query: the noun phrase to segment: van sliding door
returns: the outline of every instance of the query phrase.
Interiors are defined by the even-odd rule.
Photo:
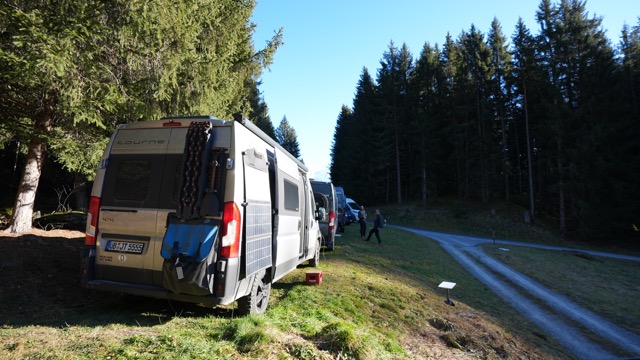
[[[276,230],[273,232],[277,235],[274,240],[275,252],[275,270],[274,281],[285,275],[299,264],[299,258],[302,251],[301,246],[301,234],[303,234],[305,225],[303,217],[304,211],[304,185],[297,164],[284,155],[276,148],[276,157],[277,165],[275,173],[276,177],[275,222]]]
[[[255,149],[250,149],[243,152],[243,161],[245,204],[244,208],[245,240],[244,252],[245,266],[245,273],[247,277],[272,265],[272,212],[267,155]]]
[[[303,216],[302,221],[304,225],[300,235],[300,250],[299,257],[301,258],[307,255],[308,251],[309,243],[309,231],[311,224],[310,206],[311,198],[309,197],[310,193],[308,185],[307,176],[305,173],[300,172],[301,183],[303,184],[301,191],[301,209],[300,214]]]

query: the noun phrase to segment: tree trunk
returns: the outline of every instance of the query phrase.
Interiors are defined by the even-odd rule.
[[[53,97],[45,98],[42,109],[34,116],[34,130],[29,145],[24,169],[20,181],[16,198],[12,219],[7,231],[11,233],[23,233],[31,231],[32,225],[32,218],[36,193],[40,178],[42,169],[42,165],[46,149],[47,137],[53,130],[52,120],[53,120],[54,101]]]
[[[423,206],[427,206],[427,171],[425,162],[423,159],[422,170],[422,202]]]
[[[502,145],[501,149],[502,155],[502,164],[504,173],[505,199],[508,203],[510,200],[510,191],[508,161],[506,147],[507,147],[506,143],[507,141],[505,120],[503,115],[501,113],[500,118],[501,122],[502,140]]]
[[[395,114],[395,108],[394,110],[394,115],[395,137],[395,150],[396,170],[397,192],[397,203],[400,204],[402,203],[401,174],[400,157],[399,139],[398,124],[398,120]]]
[[[531,224],[532,226],[535,222],[535,207],[534,198],[533,175],[532,158],[530,138],[529,117],[528,111],[527,94],[526,81],[523,81],[524,97],[525,126],[525,131],[527,151],[528,176],[529,196],[529,208]]]
[[[563,147],[562,144],[561,139],[556,139],[558,152],[557,159],[558,177],[558,181],[559,221],[559,230],[564,238],[566,231],[566,206],[565,199],[564,178],[564,174],[562,156]]]

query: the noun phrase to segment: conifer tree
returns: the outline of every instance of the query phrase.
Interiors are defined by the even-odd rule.
[[[250,89],[248,101],[250,106],[249,118],[253,123],[270,137],[275,140],[275,129],[269,115],[268,107],[261,94],[258,87],[260,82],[252,81],[252,85],[250,85]]]
[[[516,154],[514,161],[518,170],[519,185],[523,182],[520,179],[522,172],[520,169],[526,169],[527,176],[529,209],[528,220],[532,225],[535,221],[535,207],[534,174],[532,143],[532,133],[530,121],[530,115],[531,94],[535,94],[534,88],[535,80],[543,77],[536,70],[536,55],[535,40],[520,17],[517,23],[515,32],[513,36],[513,44],[512,57],[513,65],[511,75],[509,78],[513,90],[514,114],[514,128],[517,129],[519,122],[523,122],[524,134],[524,139],[523,143],[526,148],[526,163],[522,164],[522,157],[519,153],[520,145],[520,137],[516,136],[515,142]],[[522,193],[522,185],[519,186],[520,193]]]
[[[542,53],[543,66],[548,74],[552,92],[546,102],[546,108],[549,113],[547,130],[553,142],[556,182],[560,231],[565,234],[569,231],[582,231],[588,225],[585,217],[592,213],[592,204],[599,202],[598,198],[598,185],[593,171],[602,171],[605,167],[594,167],[594,161],[603,154],[598,154],[598,145],[604,139],[600,136],[606,132],[598,108],[603,102],[598,100],[608,86],[608,77],[612,70],[613,53],[600,26],[601,18],[588,18],[584,2],[576,0],[563,0],[557,5],[551,5],[548,0],[543,0],[536,17],[542,28],[538,43]],[[570,229],[567,224],[569,220],[576,225]]]
[[[510,96],[510,90],[507,85],[507,77],[511,71],[511,59],[506,38],[502,32],[502,28],[496,17],[491,24],[491,29],[488,35],[488,44],[491,49],[493,74],[491,81],[491,87],[488,95],[493,107],[492,111],[495,118],[494,128],[497,129],[496,133],[499,137],[501,160],[501,168],[499,172],[503,174],[504,186],[504,196],[506,201],[510,201],[510,176],[512,172],[509,159],[509,129],[511,121]]]
[[[386,137],[384,120],[380,113],[380,105],[378,88],[367,68],[363,68],[356,90],[353,102],[353,125],[348,128],[350,148],[352,149],[351,156],[348,160],[352,167],[352,186],[346,189],[362,202],[371,203],[382,201],[386,192],[386,185],[385,176],[387,165],[385,161],[388,153],[384,145]]]
[[[463,153],[464,169],[463,183],[466,197],[477,196],[484,202],[489,201],[490,183],[494,175],[493,168],[493,137],[493,126],[491,108],[488,99],[490,87],[490,80],[493,75],[493,69],[491,61],[491,50],[484,40],[484,35],[472,25],[470,31],[461,33],[458,41],[460,48],[461,60],[456,79],[456,96],[458,100],[456,117],[459,128],[463,135],[462,147],[459,151]]]
[[[301,160],[301,156],[297,136],[297,134],[295,130],[289,123],[285,115],[283,117],[279,125],[275,131],[276,140],[281,146],[295,157]]]
[[[58,141],[78,141],[80,145],[102,130],[107,134],[118,123],[157,118],[168,115],[210,114],[229,119],[233,113],[242,110],[249,92],[248,80],[255,79],[270,62],[282,38],[279,32],[265,49],[256,52],[251,42],[252,26],[249,21],[255,3],[251,1],[242,2],[207,0],[178,4],[168,0],[152,2],[137,0],[130,1],[76,0],[62,2],[50,0],[36,2],[21,0],[10,3],[0,2],[0,55],[2,106],[7,111],[0,121],[1,126],[15,133],[19,132],[14,124],[27,124],[30,128],[26,165],[20,182],[9,232],[30,231],[34,200],[49,139],[56,135]],[[70,169],[80,165],[61,150],[56,158]],[[53,145],[52,150],[67,148]]]
[[[113,33],[101,16],[107,9],[101,1],[89,1],[73,4],[66,2],[45,1],[37,3],[33,2],[5,3],[0,4],[0,66],[3,70],[1,85],[8,110],[2,121],[9,131],[16,131],[12,124],[24,124],[30,127],[26,162],[19,185],[9,232],[22,233],[31,230],[33,207],[49,138],[54,135],[55,125],[65,120],[75,123],[85,123],[103,126],[100,113],[123,103],[123,97],[118,96],[118,80],[109,72],[109,68],[97,67],[93,64],[104,62],[109,54],[108,40]],[[103,98],[99,103],[91,104],[97,95]]]
[[[419,171],[419,186],[422,202],[425,206],[428,200],[437,196],[438,169],[445,150],[446,136],[444,132],[443,114],[442,110],[443,98],[444,73],[440,59],[441,54],[437,46],[433,47],[425,42],[410,80],[410,101],[413,107],[416,120],[415,140],[418,156],[414,165]]]
[[[449,186],[444,190],[456,193],[458,197],[465,198],[469,197],[469,186],[467,186],[465,173],[467,168],[464,153],[466,133],[462,128],[458,115],[459,111],[459,104],[467,97],[464,91],[464,87],[459,80],[462,63],[462,58],[460,46],[455,42],[450,34],[447,34],[440,60],[444,75],[442,103],[444,121],[445,135],[449,140],[448,151],[444,153],[449,155],[446,160],[448,163],[454,165],[446,169],[444,176],[454,180],[449,182]]]
[[[389,166],[386,180],[389,185],[393,184],[396,191],[396,203],[402,203],[402,190],[403,174],[402,151],[407,143],[401,141],[403,124],[409,122],[410,107],[408,101],[409,76],[413,68],[413,59],[406,44],[399,49],[391,42],[387,51],[383,55],[377,81],[381,104],[380,108],[386,126],[385,133],[389,138],[379,145],[390,148],[390,158],[385,160]],[[385,201],[389,201],[389,191]]]
[[[359,138],[353,138],[353,123],[353,113],[348,106],[343,105],[337,119],[332,142],[331,151],[330,175],[331,179],[334,184],[351,184],[355,179],[352,175],[352,166],[357,160],[354,153],[354,142]],[[347,188],[350,194],[356,195]]]
[[[617,234],[623,238],[637,240],[637,230],[640,226],[640,190],[640,162],[637,154],[640,154],[640,112],[639,108],[640,100],[640,19],[634,27],[625,26],[622,31],[620,47],[621,59],[620,70],[617,75],[621,95],[617,104],[618,108],[625,109],[620,118],[619,130],[612,139],[615,143],[614,147],[619,151],[613,176],[621,181],[615,191],[617,198],[611,202],[615,205],[615,223],[619,224]]]

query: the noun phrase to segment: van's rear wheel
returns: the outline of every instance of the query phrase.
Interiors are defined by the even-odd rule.
[[[330,242],[326,245],[327,249],[327,251],[333,251],[334,249],[335,242],[335,238],[330,241],[332,242]]]
[[[268,304],[270,295],[271,283],[266,271],[262,270],[255,277],[249,294],[237,300],[238,305],[238,309],[241,315],[256,314],[262,314],[266,311]]]
[[[321,242],[322,241],[318,240],[316,245],[316,249],[313,258],[309,260],[309,265],[313,267],[317,267],[319,264],[320,258]]]

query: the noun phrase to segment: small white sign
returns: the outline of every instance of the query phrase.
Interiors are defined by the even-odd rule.
[[[456,283],[443,281],[438,287],[440,288],[449,289],[453,289],[456,285]]]

